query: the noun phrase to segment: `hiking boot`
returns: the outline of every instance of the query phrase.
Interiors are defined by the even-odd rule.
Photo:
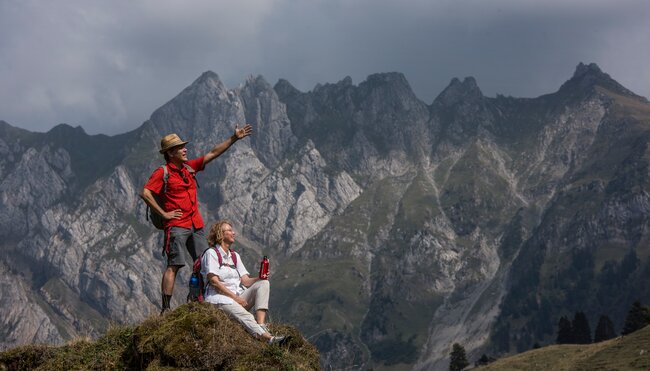
[[[288,344],[288,342],[291,338],[291,336],[273,336],[268,342],[269,345],[273,345],[284,346]]]

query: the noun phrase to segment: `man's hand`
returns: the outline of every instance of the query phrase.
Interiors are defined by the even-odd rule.
[[[237,124],[234,131],[233,135],[228,138],[223,142],[216,145],[206,154],[204,156],[203,162],[203,166],[207,165],[207,164],[227,150],[232,145],[239,140],[244,138],[252,134],[252,125],[247,124],[242,128],[240,129]]]
[[[235,130],[234,135],[238,140],[246,137],[252,134],[252,126],[251,124],[247,124],[242,128],[240,129],[237,123]]]
[[[178,219],[179,219],[183,216],[182,215],[181,209],[177,209],[169,212],[165,212],[162,216],[165,220]]]

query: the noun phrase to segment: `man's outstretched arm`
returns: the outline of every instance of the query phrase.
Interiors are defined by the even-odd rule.
[[[234,134],[223,142],[216,145],[204,156],[203,163],[204,167],[210,162],[223,153],[231,146],[237,141],[246,137],[252,134],[252,125],[246,124],[243,128],[239,128],[236,126]]]

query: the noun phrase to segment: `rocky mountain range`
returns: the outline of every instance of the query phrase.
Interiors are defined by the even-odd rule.
[[[455,79],[430,105],[418,99],[401,73],[374,74],[355,86],[349,76],[335,84],[320,85],[304,93],[282,79],[273,87],[261,77],[251,77],[235,89],[226,88],[214,72],[207,72],[158,110],[138,129],[118,136],[88,135],[81,129],[62,124],[45,133],[28,132],[0,120],[0,348],[29,343],[60,343],[79,336],[97,337],[112,323],[134,323],[159,311],[162,235],[145,220],[145,205],[136,197],[151,172],[164,161],[157,151],[161,137],[173,131],[190,140],[189,154],[199,156],[231,134],[236,123],[252,123],[255,134],[237,144],[198,175],[201,210],[208,224],[223,217],[232,220],[239,235],[237,246],[251,272],[262,255],[270,256],[273,271],[270,316],[298,327],[320,349],[322,366],[338,369],[447,369],[451,343],[462,343],[471,357],[507,354],[554,342],[557,319],[581,309],[594,323],[600,314],[608,314],[620,330],[627,308],[636,299],[650,303],[649,192],[650,102],[621,86],[594,64],[579,64],[571,78],[554,93],[534,98],[484,97],[474,78]],[[184,301],[188,272],[185,268],[178,279],[172,307]]]

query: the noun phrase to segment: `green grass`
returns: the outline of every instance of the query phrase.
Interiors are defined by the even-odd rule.
[[[284,278],[274,283],[278,304],[282,311],[281,317],[285,320],[289,319],[309,335],[323,329],[330,329],[343,332],[351,332],[350,330],[358,328],[368,303],[368,297],[363,288],[363,276],[367,274],[366,270],[360,263],[348,258],[343,259],[321,260],[317,263],[306,261],[295,261],[287,262],[276,275]]]
[[[600,343],[584,345],[553,345],[529,351],[496,361],[478,369],[487,371],[492,370],[506,371],[511,370],[555,370],[559,371],[624,370],[638,370],[650,368],[650,325],[627,336],[620,337]]]
[[[403,196],[401,201],[400,208],[401,219],[403,219],[406,224],[410,225],[414,228],[419,228],[426,223],[434,218],[438,217],[441,213],[439,205],[436,196],[436,192],[433,184],[420,172],[412,182]]]
[[[97,340],[78,339],[60,347],[37,345],[18,347],[0,354],[0,369],[21,370],[36,370],[91,369],[95,370],[140,369],[154,370],[165,369],[279,370],[310,370],[319,369],[319,354],[313,345],[306,341],[294,327],[274,323],[269,326],[273,333],[293,336],[287,347],[270,346],[248,334],[242,326],[227,317],[225,313],[208,304],[193,303],[184,305],[163,316],[151,316],[138,326],[132,327],[127,326],[110,328],[106,334]]]

